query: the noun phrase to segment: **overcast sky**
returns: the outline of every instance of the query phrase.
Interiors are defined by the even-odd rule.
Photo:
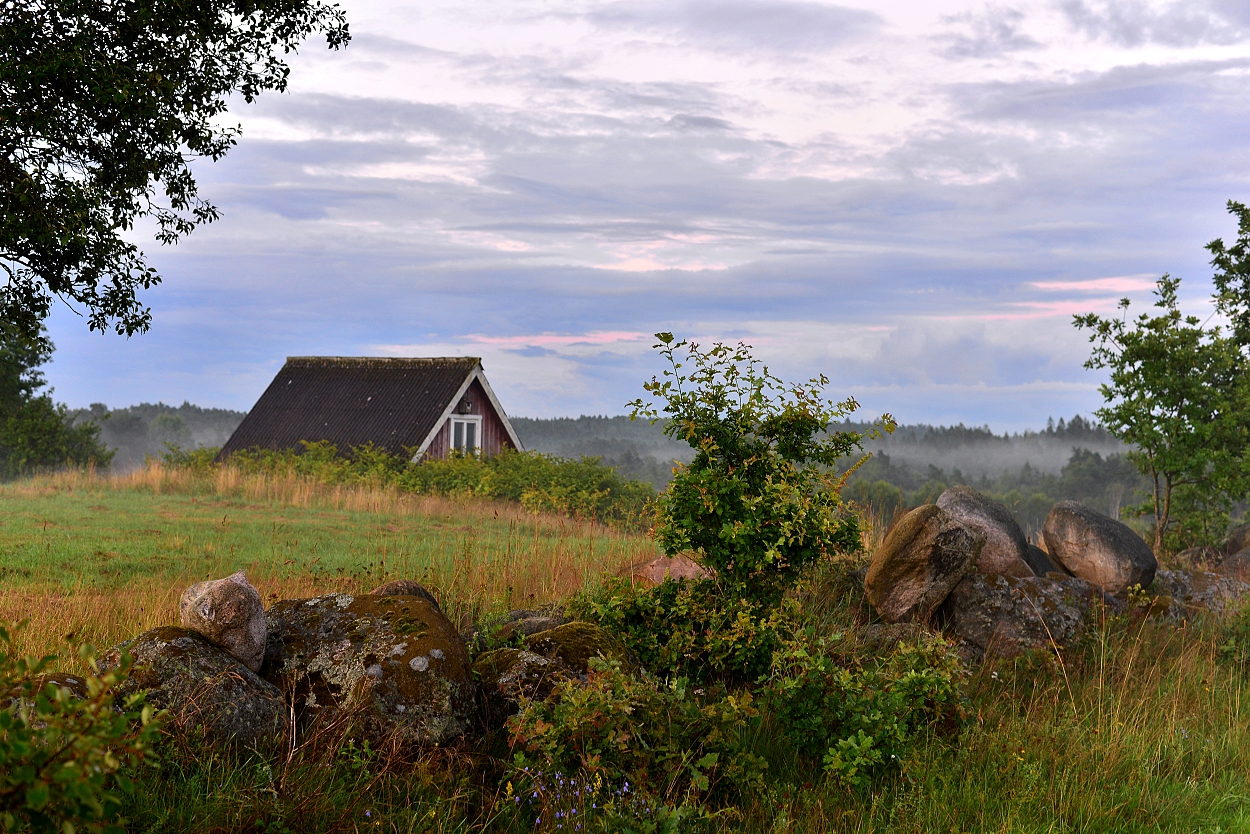
[[[1236,232],[1224,202],[1250,199],[1250,4],[1242,0],[1047,0],[1006,4],[897,0],[834,3],[775,0],[564,2],[433,0],[414,4],[344,0],[354,40],[340,53],[311,41],[293,62],[291,92],[233,106],[227,121],[243,125],[242,141],[223,162],[197,167],[203,191],[225,214],[172,250],[144,243],[165,284],[145,297],[155,313],[151,332],[131,339],[87,333],[84,322],[62,308],[51,321],[58,352],[48,374],[59,398],[74,406],[159,401],[248,409],[288,355],[477,355],[511,415],[617,414],[658,366],[650,334],[663,329],[701,340],[746,340],[784,377],[830,376],[836,396],[854,394],[870,416],[887,410],[904,422],[985,424],[1011,431],[1098,407],[1097,375],[1082,368],[1089,343],[1070,323],[1073,312],[1109,312],[1126,293],[1144,305],[1160,272],[1179,274],[1187,306],[1200,311],[1210,286],[1205,242]]]

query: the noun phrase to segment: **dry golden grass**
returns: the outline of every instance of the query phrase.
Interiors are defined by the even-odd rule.
[[[338,591],[360,593],[393,578],[416,578],[436,593],[452,620],[464,624],[491,610],[556,604],[600,577],[654,557],[658,553],[650,537],[564,517],[533,515],[515,504],[464,497],[414,495],[375,485],[327,485],[294,476],[267,477],[225,468],[207,476],[154,465],[118,476],[67,471],[0,487],[8,507],[35,506],[55,527],[60,510],[69,559],[91,559],[84,529],[69,513],[81,506],[108,501],[112,512],[150,515],[149,524],[179,523],[192,534],[163,537],[162,546],[198,536],[195,525],[211,527],[205,502],[223,501],[233,518],[252,519],[251,539],[239,532],[239,550],[201,541],[199,554],[172,561],[152,575],[134,577],[119,587],[81,580],[67,584],[64,576],[46,575],[0,585],[0,622],[30,621],[20,640],[24,652],[62,654],[67,634],[104,647],[154,627],[177,621],[177,603],[183,589],[194,580],[243,568],[268,602]],[[331,541],[327,558],[286,558],[269,543],[270,519],[289,522],[289,507],[305,510],[300,521]],[[335,563],[334,546],[368,562],[368,568]],[[0,542],[15,532],[0,526]]]

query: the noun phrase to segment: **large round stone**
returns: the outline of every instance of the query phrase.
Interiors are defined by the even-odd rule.
[[[302,722],[338,718],[349,712],[375,737],[396,735],[404,742],[439,745],[462,734],[469,725],[474,702],[468,654],[460,635],[438,608],[423,597],[332,594],[312,599],[280,601],[267,612],[269,640],[262,674],[290,694]]]
[[[148,703],[168,711],[165,728],[182,736],[200,732],[208,743],[264,749],[281,743],[288,731],[287,710],[279,690],[261,678],[231,654],[212,644],[202,634],[183,628],[168,626],[146,632],[107,651],[99,659],[104,671],[119,666],[122,651],[128,651],[135,661],[131,676],[117,689],[122,698],[145,689]]]
[[[1084,579],[1111,594],[1118,594],[1134,584],[1145,588],[1151,584],[1158,566],[1151,548],[1129,527],[1073,501],[1061,501],[1054,506],[1045,521],[1043,533],[1048,553],[1075,576]]]
[[[939,619],[958,640],[964,653],[972,656],[1011,657],[1030,650],[1064,648],[1080,637],[1089,626],[1092,611],[1105,601],[1103,595],[1095,586],[1079,578],[1017,577],[971,573],[959,583],[939,610]]]
[[[955,486],[947,489],[938,497],[936,504],[956,520],[979,531],[986,539],[976,562],[976,569],[982,572],[1020,576],[1044,575],[1046,571],[1033,569],[1028,562],[1030,554],[1026,537],[1005,505],[966,486]]]
[[[894,524],[873,557],[865,578],[865,594],[881,616],[888,622],[927,621],[954,587],[972,570],[985,540],[979,532],[957,521],[939,507],[931,504],[914,509]]]
[[[196,631],[243,662],[253,672],[259,671],[263,660],[266,643],[266,624],[263,605],[259,592],[249,582],[244,572],[240,571],[226,578],[195,583],[185,591],[180,602],[180,619],[182,627]]]

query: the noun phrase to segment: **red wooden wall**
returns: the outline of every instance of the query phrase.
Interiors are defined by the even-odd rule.
[[[488,456],[497,454],[505,448],[514,448],[502,421],[496,412],[479,381],[475,379],[471,384],[464,397],[470,401],[471,409],[469,413],[483,416],[482,424],[481,451]],[[424,455],[424,459],[436,459],[446,457],[450,446],[450,420],[446,420]]]

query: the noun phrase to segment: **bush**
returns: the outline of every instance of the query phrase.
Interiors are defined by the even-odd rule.
[[[855,552],[861,547],[857,513],[845,511],[838,493],[847,475],[835,475],[837,462],[858,450],[865,435],[850,431],[829,431],[832,423],[845,418],[859,408],[853,397],[837,403],[825,398],[826,377],[821,376],[793,386],[774,376],[740,343],[735,350],[718,343],[708,350],[660,332],[658,350],[671,367],[643,387],[661,407],[640,399],[631,403],[634,418],[665,419],[665,434],[687,441],[696,451],[692,463],[679,468],[657,503],[656,540],[670,556],[693,550],[704,564],[716,572],[726,591],[734,596],[775,602],[805,567],[835,552]],[[892,431],[895,424],[888,414],[874,427]]]
[[[134,790],[127,771],[152,757],[159,730],[150,707],[142,705],[142,695],[128,698],[124,704],[115,704],[114,689],[129,674],[130,660],[127,656],[117,670],[87,678],[87,697],[80,700],[67,689],[47,680],[45,673],[54,658],[18,658],[11,633],[0,625],[0,739],[0,826],[5,831],[65,832],[71,834],[76,831],[122,832],[121,821],[116,818],[122,803],[121,795]],[[81,646],[79,656],[94,667],[92,647]]]
[[[920,643],[900,642],[888,657],[863,663],[839,657],[834,650],[838,636],[819,639],[809,632],[790,642],[774,656],[773,673],[761,695],[762,706],[799,754],[821,759],[827,774],[849,786],[860,786],[882,772],[900,764],[921,732],[930,729],[956,730],[965,717],[961,664],[952,649],[940,638]]]
[[[669,579],[651,590],[642,589],[623,579],[609,578],[593,591],[570,602],[569,610],[573,615],[593,620],[622,641],[647,669],[664,676],[682,676],[701,682],[717,680],[734,683],[754,682],[770,670],[774,650],[781,646],[784,610],[755,601],[726,597],[715,581],[674,581]]]
[[[607,785],[632,783],[642,793],[657,796],[666,803],[696,804],[709,799],[749,794],[762,788],[766,762],[746,748],[743,729],[758,715],[749,692],[728,694],[718,688],[697,688],[681,677],[662,684],[653,678],[631,675],[618,662],[592,658],[588,681],[570,680],[559,685],[550,700],[526,701],[507,724],[515,778],[541,773],[589,781],[597,777]]]
[[[341,453],[333,443],[303,441],[301,450],[244,449],[231,455],[228,463],[248,473],[294,474],[328,484],[367,484],[390,485],[407,492],[456,496],[467,495],[518,502],[531,511],[563,514],[578,518],[636,526],[649,522],[654,491],[650,484],[625,479],[612,467],[603,465],[600,458],[563,459],[553,455],[507,450],[489,457],[454,453],[446,458],[413,463],[408,455],[393,455],[369,443]],[[196,450],[188,453],[173,445],[162,458],[168,465],[199,470],[211,465],[217,450]]]

